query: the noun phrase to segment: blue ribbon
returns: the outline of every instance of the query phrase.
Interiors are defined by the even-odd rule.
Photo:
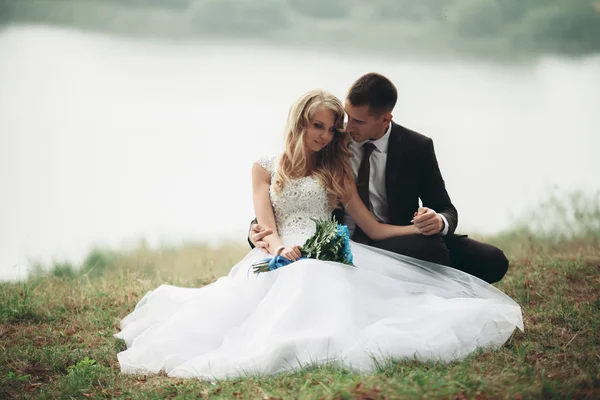
[[[262,260],[259,262],[268,262],[269,268],[270,271],[274,270],[292,263],[292,261],[280,255],[275,256],[275,257]],[[307,258],[303,256],[299,258],[296,260],[298,261],[302,259],[306,259]]]

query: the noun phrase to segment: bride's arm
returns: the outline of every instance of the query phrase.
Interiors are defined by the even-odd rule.
[[[271,229],[273,233],[262,239],[267,242],[267,249],[272,255],[278,247],[283,246],[283,243],[278,234],[273,211],[270,200],[269,194],[270,182],[271,178],[269,172],[264,167],[257,163],[254,163],[252,169],[252,177],[253,199],[254,208],[258,223],[265,229]]]
[[[393,237],[420,233],[415,225],[401,226],[380,223],[366,207],[360,198],[355,184],[353,183],[350,188],[351,194],[350,200],[346,208],[348,212],[354,221],[371,240],[379,241]]]

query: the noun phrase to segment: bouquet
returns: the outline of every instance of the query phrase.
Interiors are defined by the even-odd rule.
[[[350,234],[346,225],[338,224],[333,218],[329,219],[319,219],[311,218],[316,224],[316,232],[310,237],[305,242],[300,248],[302,255],[301,259],[309,258],[326,261],[333,261],[353,266],[353,256],[350,247]],[[282,256],[277,256],[252,263],[253,270],[256,274],[273,270],[292,263],[292,261]]]

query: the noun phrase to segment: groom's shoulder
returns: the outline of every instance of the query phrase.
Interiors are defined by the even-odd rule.
[[[392,134],[396,133],[397,138],[407,143],[413,144],[418,146],[432,141],[431,138],[421,133],[394,122],[392,122]]]

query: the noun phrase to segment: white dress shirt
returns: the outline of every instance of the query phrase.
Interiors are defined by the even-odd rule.
[[[380,223],[389,223],[389,218],[387,196],[385,181],[386,175],[386,165],[389,140],[392,124],[390,123],[386,132],[380,139],[374,140],[367,140],[359,143],[352,140],[350,144],[350,149],[353,155],[351,161],[355,181],[357,179],[364,152],[364,144],[370,141],[376,146],[370,156],[369,189],[369,199],[370,205],[369,209]],[[348,226],[349,230],[353,235],[356,225],[347,211],[344,215],[343,223]],[[444,228],[440,235],[447,235],[449,228],[446,218],[441,214],[439,214],[444,222]]]

